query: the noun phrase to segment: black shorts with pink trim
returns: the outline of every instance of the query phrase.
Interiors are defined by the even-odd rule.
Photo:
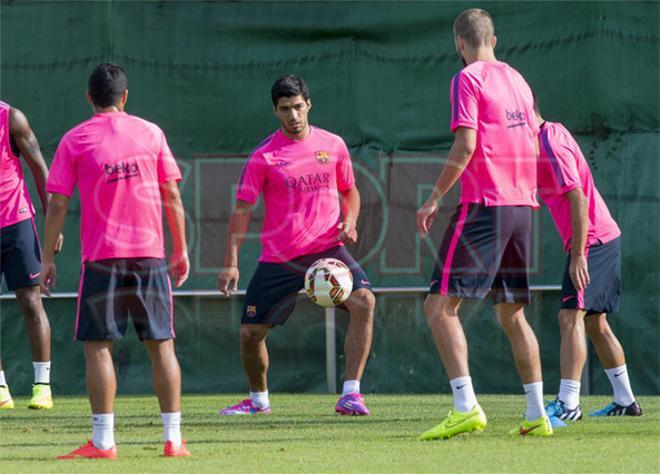
[[[519,303],[528,304],[530,300],[529,283],[529,272],[531,261],[532,229],[532,208],[528,206],[500,206],[490,207],[476,203],[461,203],[452,216],[443,238],[434,267],[429,293],[467,298],[483,299],[490,291],[494,303]]]
[[[586,255],[590,282],[585,290],[577,292],[569,273],[570,254],[567,258],[562,284],[561,299],[561,309],[582,309],[587,311],[587,315],[616,312],[619,308],[621,289],[621,239],[618,237],[605,243],[597,243],[588,247]]]
[[[0,276],[4,275],[9,290],[14,291],[20,289],[39,285],[39,279],[41,264],[40,257],[41,253],[34,217],[0,229]]]
[[[110,259],[84,263],[81,272],[75,332],[75,340],[115,340],[123,338],[127,331],[129,313],[139,340],[165,340],[174,338],[172,290],[165,260],[154,258],[129,258],[125,259]]]

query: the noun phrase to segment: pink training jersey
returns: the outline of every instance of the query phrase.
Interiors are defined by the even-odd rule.
[[[164,258],[164,247],[162,213],[162,202],[159,187],[161,183],[181,180],[181,174],[163,133],[157,125],[123,112],[96,113],[92,118],[80,124],[65,134],[58,147],[50,171],[47,187],[48,192],[61,194],[70,197],[78,184],[81,204],[81,241],[83,262],[114,258]]]
[[[530,88],[522,76],[507,64],[497,61],[478,61],[469,65],[453,77],[451,85],[450,98],[452,106],[451,129],[454,133],[459,126],[475,129],[477,133],[476,148],[471,160],[461,176],[461,203],[482,203],[487,206],[523,205],[535,207],[539,206],[535,196],[536,186],[536,154],[535,143],[538,130],[533,109],[533,96]]]
[[[566,253],[570,250],[572,234],[570,202],[565,194],[574,189],[581,187],[588,202],[589,227],[588,229],[587,246],[600,242],[606,243],[621,235],[619,227],[611,216],[606,204],[596,188],[590,169],[578,145],[566,128],[559,123],[544,122],[539,134],[540,156],[538,163],[538,192],[547,206],[563,241]]]
[[[286,262],[300,256],[321,252],[341,244],[336,240],[340,232],[337,228],[340,218],[339,192],[351,189],[355,183],[350,156],[343,140],[336,135],[313,126],[309,136],[302,140],[290,140],[279,130],[268,137],[250,154],[239,179],[236,196],[238,200],[254,204],[262,192],[265,205],[265,216],[262,232],[262,251],[260,262]]]
[[[24,178],[21,161],[19,157],[15,155],[11,148],[11,138],[9,124],[9,115],[10,107],[7,103],[0,101],[0,229],[34,217],[34,210]]]

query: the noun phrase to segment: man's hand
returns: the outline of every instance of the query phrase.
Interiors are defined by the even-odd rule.
[[[190,266],[189,262],[189,258],[187,252],[173,252],[170,259],[170,263],[172,275],[174,277],[175,283],[174,284],[175,288],[179,288],[188,279]]]
[[[42,259],[40,275],[40,289],[42,293],[48,296],[51,296],[50,290],[55,287],[56,281],[56,267],[53,261]]]
[[[426,234],[428,234],[434,219],[438,212],[439,208],[438,204],[436,200],[428,201],[416,212],[417,230],[421,238],[425,238]]]
[[[345,221],[340,223],[336,228],[341,231],[336,241],[339,241],[350,244],[356,244],[358,236],[355,223],[349,221]]]
[[[569,269],[569,274],[577,291],[582,291],[589,285],[590,281],[588,270],[587,260],[584,255],[572,255],[570,260]]]
[[[62,233],[61,232],[58,236],[54,249],[54,253],[57,254],[62,250],[64,242],[64,237]]]
[[[237,287],[239,278],[239,271],[237,266],[233,265],[231,266],[225,266],[218,276],[216,285],[219,291],[223,293],[225,296],[229,296],[237,291]]]

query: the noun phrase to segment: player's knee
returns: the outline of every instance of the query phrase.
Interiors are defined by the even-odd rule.
[[[606,319],[603,315],[592,315],[585,318],[585,328],[588,335],[593,338],[606,336],[611,330],[608,323]]]
[[[268,332],[261,328],[248,325],[243,325],[240,330],[240,335],[241,343],[249,345],[256,345],[260,343],[265,337]]]
[[[559,311],[558,320],[561,334],[567,333],[579,330],[583,327],[583,321],[582,316],[578,310],[564,309]]]
[[[424,313],[428,322],[439,318],[448,317],[458,317],[457,309],[457,305],[453,303],[449,298],[434,296],[430,296],[426,298],[424,305]]]
[[[376,301],[374,294],[370,290],[364,289],[360,289],[355,292],[351,294],[351,302],[362,312],[373,314],[375,309]]]
[[[43,317],[45,317],[43,310],[40,293],[36,290],[30,289],[31,290],[17,292],[17,298],[24,316],[27,320],[39,320]]]

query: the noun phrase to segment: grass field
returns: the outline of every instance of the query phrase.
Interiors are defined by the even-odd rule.
[[[194,457],[187,459],[161,459],[161,429],[155,397],[119,397],[116,406],[116,431],[119,459],[115,461],[53,461],[56,455],[63,454],[83,443],[91,432],[86,398],[57,398],[54,411],[34,412],[26,409],[27,398],[16,398],[17,410],[0,413],[0,473],[95,472],[196,472],[265,472],[282,473],[305,472],[368,472],[389,473],[418,472],[660,472],[660,397],[641,397],[640,402],[646,413],[642,418],[586,419],[556,433],[555,437],[546,439],[510,437],[505,433],[519,421],[524,400],[521,396],[481,396],[480,401],[489,419],[488,428],[481,434],[459,436],[450,440],[420,443],[416,438],[421,432],[437,423],[451,405],[450,396],[416,395],[372,395],[367,398],[373,417],[339,417],[333,413],[334,395],[272,395],[273,414],[268,416],[240,417],[219,417],[217,408],[239,400],[239,396],[223,394],[216,396],[188,395],[184,397],[184,436]],[[582,401],[584,410],[590,411],[610,402],[608,397],[585,397]]]

